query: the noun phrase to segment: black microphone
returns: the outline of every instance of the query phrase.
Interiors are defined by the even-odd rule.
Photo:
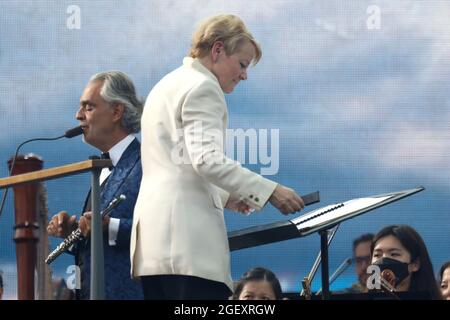
[[[20,144],[17,148],[15,152],[11,166],[10,172],[9,174],[11,175],[13,171],[16,159],[18,154],[21,147],[27,143],[34,141],[51,141],[60,139],[65,137],[66,138],[72,138],[76,136],[83,134],[83,130],[81,126],[78,126],[73,128],[66,131],[65,134],[54,138],[36,138],[28,140]],[[0,218],[1,216],[5,201],[8,190],[8,188],[5,188],[5,191],[3,195],[2,200],[0,207]]]
[[[77,126],[77,127],[70,129],[65,132],[64,137],[68,138],[72,138],[76,136],[81,135],[83,132],[82,126]]]

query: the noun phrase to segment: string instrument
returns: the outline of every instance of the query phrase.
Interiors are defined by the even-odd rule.
[[[311,281],[309,277],[304,277],[302,281],[302,285],[303,289],[301,293],[301,296],[304,296],[305,300],[311,300]]]
[[[393,271],[389,269],[384,269],[380,274],[380,280],[381,290],[389,294],[397,300],[401,300],[397,294],[396,293],[395,285],[397,279]]]

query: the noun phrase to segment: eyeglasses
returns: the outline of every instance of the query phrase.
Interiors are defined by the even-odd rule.
[[[356,264],[370,263],[372,258],[370,255],[368,256],[354,257],[353,259]]]

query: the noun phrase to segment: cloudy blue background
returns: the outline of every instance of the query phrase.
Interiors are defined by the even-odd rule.
[[[149,1],[26,1],[0,0],[0,119],[3,129],[0,135],[0,176],[8,176],[6,162],[20,142],[33,137],[56,136],[78,123],[74,119],[79,97],[89,77],[99,71],[117,69],[128,73],[135,83],[139,94],[145,97],[156,82],[168,72],[179,66],[189,47],[191,34],[197,21],[214,14],[228,12],[241,16],[263,48],[263,59],[249,74],[249,79],[228,96],[231,128],[280,129],[279,173],[271,178],[293,188],[300,194],[320,190],[322,202],[304,211],[358,197],[424,186],[425,191],[342,224],[330,248],[330,272],[352,254],[351,241],[361,233],[376,232],[385,225],[396,223],[409,224],[418,230],[426,241],[436,271],[443,262],[450,259],[450,94],[448,83],[450,68],[450,5],[448,1],[333,1],[265,0],[219,1],[195,0]],[[232,272],[235,279],[248,269],[257,265],[271,268],[280,278],[284,291],[298,292],[319,250],[319,236],[303,238],[232,253]],[[64,209],[79,214],[89,183],[89,174],[46,182],[51,214]],[[32,152],[43,157],[47,168],[84,160],[97,151],[76,139],[51,142],[35,142],[24,147],[23,153]],[[10,193],[0,220],[0,264],[5,280],[5,298],[14,299],[16,295],[15,251],[13,240],[13,201]],[[226,220],[229,231],[287,219],[269,205],[261,212],[248,217],[227,213]],[[67,29],[67,9],[71,4],[80,7],[81,29]],[[54,276],[67,278],[66,269],[72,262],[71,257],[61,257],[53,265]],[[377,5],[381,13],[379,29],[369,29],[366,24],[371,15],[367,10],[370,5]],[[332,287],[337,289],[348,286],[357,279],[349,268]],[[320,288],[320,274],[314,282],[314,289]],[[249,165],[251,169],[259,171],[259,165]],[[51,240],[52,249],[60,242]]]

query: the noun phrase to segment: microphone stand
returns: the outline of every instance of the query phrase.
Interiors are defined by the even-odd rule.
[[[104,262],[103,238],[102,225],[102,217],[100,214],[100,186],[99,181],[101,169],[97,168],[92,170],[91,185],[91,209],[92,213],[91,230],[91,262],[90,266],[91,270],[90,287],[90,300],[105,300]],[[90,159],[98,158],[99,157],[93,156]]]

